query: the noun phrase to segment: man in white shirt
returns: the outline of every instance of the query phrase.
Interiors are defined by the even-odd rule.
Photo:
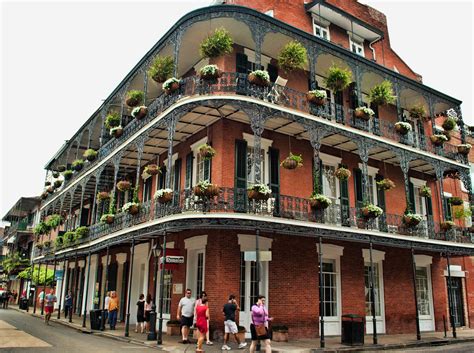
[[[182,343],[191,343],[188,339],[190,328],[193,324],[193,318],[195,302],[195,298],[191,298],[191,290],[186,288],[185,296],[180,301],[178,307],[177,314],[177,318],[181,323]]]

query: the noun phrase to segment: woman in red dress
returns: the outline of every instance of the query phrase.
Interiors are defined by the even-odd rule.
[[[202,351],[202,346],[206,336],[208,329],[208,325],[207,323],[209,319],[209,314],[208,301],[206,297],[203,297],[201,303],[196,308],[196,326],[199,332],[198,347],[197,351]]]

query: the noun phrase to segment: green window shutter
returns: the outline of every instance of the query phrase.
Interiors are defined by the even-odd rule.
[[[204,179],[209,181],[210,183],[211,181],[211,159],[209,159],[204,161]]]
[[[448,203],[449,197],[443,197],[443,201],[446,212],[446,214],[445,216],[446,220],[452,220],[452,217],[451,206],[449,202]]]
[[[267,70],[269,74],[271,83],[272,82],[275,82],[278,76],[278,68],[276,66],[269,64],[267,66]]]
[[[242,53],[237,53],[236,56],[236,72],[239,73],[247,74],[248,72],[248,56]]]
[[[246,212],[247,198],[247,194],[246,190],[247,186],[247,142],[244,140],[236,140],[235,145],[235,176],[234,187],[235,185],[234,194],[234,205],[235,211],[240,212]]]
[[[424,147],[426,146],[425,135],[424,124],[422,120],[418,118],[417,122],[418,126],[418,130],[419,134],[418,139],[419,146],[423,148]]]
[[[269,185],[272,192],[275,196],[275,204],[274,213],[278,215],[280,210],[279,203],[280,181],[280,163],[279,150],[274,148],[269,148],[269,152],[270,167],[269,165],[270,171],[270,181]]]
[[[412,211],[410,212],[415,212],[415,201],[414,190],[414,186],[412,182],[409,182],[409,202],[407,205],[407,210],[408,208]]]
[[[425,201],[426,205],[427,216],[431,216],[433,215],[432,206],[432,198],[430,197],[425,197]]]
[[[354,184],[355,188],[356,204],[357,209],[363,205],[363,199],[362,180],[362,173],[360,169],[356,168],[354,170]]]
[[[382,190],[377,187],[377,199],[378,207],[382,208],[385,211],[379,219],[379,230],[382,231],[386,232],[388,230],[387,225],[386,209],[385,196],[385,190]],[[377,174],[375,178],[377,180],[382,180],[384,177],[381,175]]]
[[[178,191],[180,190],[181,182],[180,184],[181,166],[182,163],[181,159],[177,159],[175,163],[174,170],[174,181],[173,190]]]
[[[357,108],[358,104],[357,86],[355,82],[352,82],[349,86],[349,100],[350,108],[353,109]]]
[[[343,226],[350,226],[350,206],[349,199],[348,180],[339,180],[340,190],[340,195],[341,217],[341,221]]]
[[[192,180],[193,174],[192,176],[193,166],[193,154],[191,151],[186,157],[186,161],[185,180],[185,189],[190,189],[192,186]]]

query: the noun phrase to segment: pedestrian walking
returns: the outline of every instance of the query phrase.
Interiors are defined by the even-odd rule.
[[[107,322],[108,318],[108,309],[110,298],[111,292],[109,291],[107,291],[106,294],[104,301],[105,312],[104,313],[104,327]]]
[[[145,303],[144,294],[140,294],[139,299],[136,304],[137,306],[137,318],[135,331],[137,334],[140,327],[140,333],[144,333],[145,327]]]
[[[41,308],[45,295],[45,294],[43,290],[39,293],[38,297],[39,305]]]
[[[5,302],[7,299],[7,291],[5,290],[1,293],[0,298],[0,303],[2,308],[5,309]]]
[[[69,290],[66,296],[65,295],[64,310],[65,314],[65,318],[72,316],[73,298],[72,292],[70,291]]]
[[[194,316],[195,320],[197,320],[197,316],[196,309],[198,306],[202,304],[202,300],[205,298],[206,299],[208,299],[207,294],[205,291],[202,291],[200,296],[198,300],[197,298],[195,305]],[[206,341],[206,345],[213,345],[213,343],[214,342],[210,341],[209,334],[209,319],[207,322]]]
[[[202,347],[203,343],[206,338],[206,334],[208,333],[209,319],[210,319],[209,314],[208,301],[207,296],[201,296],[199,304],[195,306],[196,320],[196,327],[198,331],[198,343],[197,352],[203,352]]]
[[[181,324],[182,343],[186,344],[191,342],[188,339],[190,328],[193,324],[193,318],[195,303],[195,299],[190,297],[192,293],[190,289],[186,289],[185,297],[181,298],[179,302],[177,313],[177,319],[180,320]]]
[[[231,350],[231,348],[228,344],[230,334],[233,334],[234,338],[238,344],[238,348],[241,349],[247,346],[247,342],[241,342],[237,335],[238,329],[235,318],[235,312],[240,309],[235,298],[235,295],[231,294],[229,297],[228,302],[224,305],[223,309],[224,319],[224,345],[222,346],[222,350]]]
[[[148,333],[150,330],[150,313],[152,309],[153,303],[152,298],[150,294],[147,294],[146,300],[144,305],[145,321],[145,333]]]
[[[258,295],[258,299],[256,304],[252,306],[251,311],[251,326],[250,324],[252,342],[250,348],[250,353],[254,353],[255,352],[258,341],[263,341],[265,348],[265,353],[271,353],[271,344],[270,337],[268,331],[268,322],[274,319],[269,317],[268,312],[265,306],[266,297],[262,295]]]
[[[49,321],[53,312],[54,312],[54,304],[57,300],[57,298],[54,293],[54,289],[51,289],[49,294],[46,295],[44,301],[45,299],[45,317],[44,319],[46,324],[49,325]]]
[[[119,304],[116,292],[112,291],[110,295],[111,295],[109,300],[107,309],[108,311],[108,319],[110,326],[110,330],[115,330],[116,323],[117,319],[117,311],[118,313]]]

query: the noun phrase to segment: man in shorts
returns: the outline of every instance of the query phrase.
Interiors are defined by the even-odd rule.
[[[49,321],[54,310],[54,304],[57,300],[56,296],[54,295],[54,291],[55,290],[51,289],[49,294],[46,295],[44,301],[45,299],[45,304],[44,302],[45,308],[45,322],[48,326],[49,325]]]
[[[233,335],[236,341],[239,345],[238,348],[241,349],[247,346],[247,342],[240,342],[237,333],[238,333],[238,329],[237,325],[235,321],[235,312],[240,309],[236,302],[235,295],[231,294],[227,303],[223,306],[225,335],[224,336],[224,345],[222,346],[222,350],[231,350],[231,347],[227,345],[229,338],[230,334],[234,334]]]
[[[195,303],[195,299],[191,297],[191,290],[186,288],[185,296],[179,302],[177,313],[177,318],[181,323],[182,343],[191,343],[188,339],[190,328],[193,324],[193,318]]]

